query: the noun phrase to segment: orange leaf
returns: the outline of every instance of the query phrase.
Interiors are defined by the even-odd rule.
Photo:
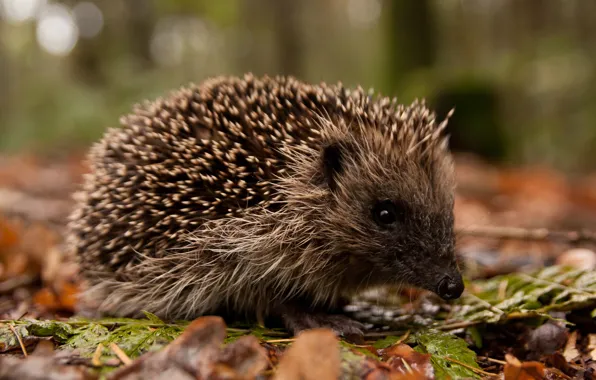
[[[512,355],[508,354],[506,356],[506,362],[504,369],[504,380],[530,380],[545,379],[544,366],[542,363],[533,361],[531,362],[521,362],[516,358]]]

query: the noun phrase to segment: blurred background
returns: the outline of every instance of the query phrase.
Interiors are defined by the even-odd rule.
[[[119,116],[140,100],[160,96],[191,81],[198,82],[211,75],[252,73],[261,74],[292,74],[308,81],[328,81],[373,88],[385,94],[398,96],[404,103],[424,96],[442,115],[455,105],[456,113],[451,124],[453,149],[476,153],[493,162],[524,164],[544,164],[569,171],[583,171],[596,168],[596,59],[596,0],[259,0],[62,0],[0,0],[0,149],[5,152],[33,151],[37,153],[81,149],[100,136],[106,127],[117,125]]]
[[[567,245],[553,245],[550,238],[527,239],[498,230],[487,233],[472,226],[500,226],[570,230],[596,229],[596,0],[61,0],[0,0],[0,318],[8,314],[17,319],[30,301],[29,295],[17,297],[6,291],[38,280],[39,274],[54,290],[33,303],[47,307],[72,309],[72,290],[59,263],[63,228],[72,205],[72,194],[87,169],[81,159],[90,143],[99,139],[107,127],[118,126],[120,116],[145,99],[154,99],[191,82],[200,82],[209,76],[225,74],[291,74],[310,82],[336,82],[373,89],[407,103],[422,97],[443,117],[454,106],[456,111],[448,126],[457,161],[456,227],[461,231],[487,239],[458,239],[459,250],[472,263],[481,263],[495,273],[556,261]],[[582,260],[596,269],[596,242]]]

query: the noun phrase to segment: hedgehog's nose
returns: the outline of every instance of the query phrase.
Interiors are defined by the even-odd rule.
[[[445,300],[450,300],[459,298],[463,292],[464,288],[463,280],[460,274],[457,274],[454,276],[445,275],[438,283],[436,294]]]

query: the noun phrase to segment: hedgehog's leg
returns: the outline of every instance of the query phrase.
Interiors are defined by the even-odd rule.
[[[335,331],[339,336],[347,338],[351,340],[361,340],[363,334],[364,328],[363,324],[343,314],[335,314],[331,312],[327,312],[322,310],[314,310],[298,303],[281,305],[281,317],[286,327],[295,335],[304,330],[316,328],[329,328]]]

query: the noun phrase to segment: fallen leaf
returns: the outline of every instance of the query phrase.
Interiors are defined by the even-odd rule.
[[[261,347],[257,338],[253,336],[242,336],[237,340],[225,346],[220,355],[217,362],[217,368],[216,373],[220,373],[223,368],[227,369],[237,376],[241,374],[242,378],[251,379],[257,376],[268,364],[268,359],[265,350]]]
[[[82,380],[95,379],[98,377],[92,374],[88,371],[81,367],[65,365],[60,365],[53,356],[31,356],[26,359],[19,359],[15,357],[7,356],[0,356],[0,378],[4,380],[38,379],[51,380]]]
[[[596,334],[589,334],[588,337],[588,342],[587,349],[589,350],[588,355],[590,356],[591,360],[596,361]]]
[[[386,361],[388,365],[398,373],[417,375],[421,379],[434,379],[434,370],[431,361],[431,354],[425,354],[415,351],[407,344],[399,343],[401,344],[394,345],[382,350],[379,352],[384,361]]]
[[[476,361],[476,353],[470,349],[464,340],[452,334],[434,330],[425,330],[413,335],[417,345],[414,349],[419,352],[432,355],[430,359],[434,369],[434,374],[437,379],[458,378],[479,378],[477,372],[480,368]]]
[[[573,331],[569,336],[563,352],[563,355],[568,362],[572,361],[579,356],[580,356],[580,353],[576,347],[577,339],[577,331]]]
[[[5,218],[0,217],[0,252],[8,250],[14,247],[19,241],[18,234],[13,224],[8,222]]]
[[[340,356],[339,343],[335,334],[332,330],[326,329],[313,329],[302,332],[298,335],[295,341],[283,355],[274,377],[274,379],[280,379],[288,380],[297,379],[310,380],[337,379],[340,374]]]
[[[77,296],[79,292],[79,286],[71,282],[60,281],[56,286],[55,291],[47,287],[43,288],[36,292],[33,298],[33,302],[44,310],[49,311],[65,311],[74,312],[75,310],[77,300]]]
[[[506,363],[504,367],[504,380],[524,380],[545,379],[544,364],[534,361],[521,363],[517,358],[510,354],[506,354],[505,359],[506,359]]]

